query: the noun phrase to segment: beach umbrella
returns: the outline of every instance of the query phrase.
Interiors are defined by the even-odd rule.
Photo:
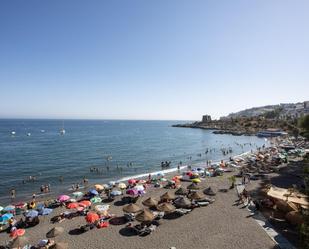
[[[15,206],[11,205],[6,206],[3,210],[3,211],[7,212],[11,212],[15,210]]]
[[[157,210],[164,212],[170,213],[168,212],[173,212],[175,211],[175,207],[171,204],[167,203],[161,203],[163,204],[159,204],[157,207]]]
[[[196,183],[200,183],[202,181],[198,178],[195,178],[191,180],[193,181],[191,182]]]
[[[168,192],[164,193],[161,197],[160,196],[161,200],[171,200],[175,199],[175,195],[174,194],[170,192]]]
[[[14,238],[19,236],[23,236],[25,233],[25,229],[16,229],[14,230],[10,233],[10,237]]]
[[[1,216],[0,217],[0,222],[5,222],[12,218],[13,216],[13,214],[9,213],[7,213]]]
[[[197,192],[195,192],[191,194],[187,197],[190,199],[195,200],[199,200],[204,198],[204,197],[201,193]]]
[[[191,201],[188,199],[184,197],[179,197],[181,198],[177,198],[174,202],[174,204],[176,207],[183,208],[187,208],[191,206]]]
[[[48,215],[53,212],[53,209],[48,208],[45,208],[41,209],[42,210],[38,213],[41,215]]]
[[[71,198],[67,195],[59,195],[61,196],[57,196],[59,197],[57,198],[59,202],[64,202],[70,199]]]
[[[0,207],[0,212],[4,209],[1,205]]]
[[[190,184],[187,188],[187,189],[192,190],[198,190],[199,188],[197,184],[195,183]]]
[[[98,203],[102,202],[102,199],[99,197],[96,196],[90,199],[91,203]]]
[[[138,190],[134,189],[128,189],[126,192],[126,194],[133,196],[139,195],[138,194]]]
[[[91,202],[87,200],[84,200],[79,202],[79,206],[83,207],[87,207],[91,206]]]
[[[95,211],[99,212],[97,213],[102,213],[108,211],[110,207],[110,205],[98,205],[96,206],[95,207]]]
[[[15,203],[15,208],[20,208],[21,209],[27,206],[28,205],[24,202],[20,202],[16,204]],[[1,207],[0,210],[1,212]]]
[[[101,191],[105,188],[103,186],[99,184],[95,184],[94,186],[97,191]]]
[[[111,193],[112,196],[118,196],[122,194],[122,192],[117,190],[113,190]]]
[[[89,193],[91,195],[98,195],[100,194],[96,191],[98,190],[93,189],[89,190],[88,194]]]
[[[144,186],[140,185],[136,185],[133,189],[135,189],[139,191],[143,191],[144,190]]]
[[[20,248],[25,246],[25,244],[26,246],[28,242],[28,238],[23,236],[21,237],[19,236],[15,238],[10,242],[10,248]]]
[[[79,207],[79,203],[75,202],[71,202],[73,203],[69,203],[66,207],[69,209],[75,209]]]
[[[48,248],[53,249],[68,249],[69,248],[68,243],[58,242],[56,243],[50,247]]]
[[[130,185],[133,184],[137,183],[136,182],[136,180],[134,179],[129,179],[128,182]]]
[[[93,212],[89,212],[86,216],[85,218],[88,223],[93,223],[98,220],[99,220],[99,215]]]
[[[179,187],[181,188],[177,188],[179,189],[175,191],[175,194],[178,195],[187,195],[188,193],[188,192],[185,188]]]
[[[111,186],[115,186],[116,184],[116,182],[115,181],[111,181],[107,184]]]
[[[136,215],[136,220],[142,222],[152,221],[154,218],[154,217],[153,213],[149,212],[151,211],[145,210],[140,213]]]
[[[123,211],[127,213],[135,213],[141,211],[141,208],[135,204],[131,203],[132,204],[129,204],[123,207]]]
[[[159,172],[158,171],[157,176],[162,177],[165,175],[163,172]]]
[[[149,197],[149,198],[143,201],[142,204],[148,207],[152,207],[157,205],[158,203],[159,202],[155,199],[151,197]]]
[[[84,195],[82,192],[75,192],[71,194],[76,198],[80,197]]]
[[[58,236],[64,232],[64,228],[62,227],[55,227],[53,228],[46,233],[46,237],[49,238],[53,238]]]
[[[25,217],[29,218],[33,218],[38,216],[39,215],[38,211],[35,210],[31,210],[25,213]]]
[[[119,183],[118,186],[118,188],[122,189],[126,189],[126,187],[127,187],[125,183]]]

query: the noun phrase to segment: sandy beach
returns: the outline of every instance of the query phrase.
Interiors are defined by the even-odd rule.
[[[235,190],[231,190],[226,193],[217,192],[216,201],[208,206],[194,209],[191,213],[173,220],[161,219],[161,225],[150,235],[146,237],[133,236],[126,233],[125,224],[121,225],[111,225],[107,228],[97,229],[96,228],[85,233],[76,235],[77,228],[81,225],[86,224],[85,217],[77,217],[70,220],[65,220],[59,224],[50,224],[50,217],[68,210],[64,208],[57,208],[51,215],[41,218],[40,224],[35,227],[26,230],[26,234],[31,244],[37,244],[39,240],[45,238],[45,234],[52,228],[56,226],[62,226],[66,231],[56,239],[56,241],[69,243],[69,248],[150,248],[157,249],[175,247],[179,249],[192,247],[197,248],[250,248],[254,249],[267,248],[274,248],[276,244],[271,239],[256,222],[251,218],[246,218],[249,214],[248,211],[240,206],[233,206],[234,202],[237,198]],[[207,178],[200,183],[200,188],[203,189],[210,186],[216,191],[223,188],[228,188],[230,184],[227,178],[231,174],[224,174],[223,176]],[[154,188],[148,190],[146,195],[138,200],[137,204],[142,207],[141,201],[150,196],[154,197],[158,197],[168,190],[160,189]],[[120,197],[115,200],[115,205],[111,205],[110,212],[118,216],[123,216],[122,205],[118,205]],[[3,231],[0,235],[0,239],[2,243],[9,240],[8,234]],[[249,188],[254,188],[258,186],[259,181],[250,182]],[[186,187],[190,182],[182,182],[182,186]],[[174,192],[175,190],[168,191]]]

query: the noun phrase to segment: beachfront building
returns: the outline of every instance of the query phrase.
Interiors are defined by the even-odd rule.
[[[209,115],[203,115],[202,120],[203,123],[206,123],[211,121],[211,116]]]

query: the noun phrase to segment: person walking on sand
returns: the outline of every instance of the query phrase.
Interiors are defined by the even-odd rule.
[[[32,196],[32,201],[35,202],[36,198],[36,194],[34,192]]]

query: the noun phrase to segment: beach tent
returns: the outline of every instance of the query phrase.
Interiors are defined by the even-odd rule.
[[[85,218],[88,223],[93,223],[98,220],[99,220],[99,215],[93,212],[89,212],[86,216]]]
[[[300,205],[304,208],[308,209],[309,207],[309,203],[306,195],[296,192],[290,192],[288,189],[275,187],[271,186],[269,190],[268,189],[267,195],[273,198],[281,200],[288,202],[291,202]]]
[[[58,196],[57,200],[60,202],[64,202],[70,199],[71,198],[67,195],[62,195]]]

